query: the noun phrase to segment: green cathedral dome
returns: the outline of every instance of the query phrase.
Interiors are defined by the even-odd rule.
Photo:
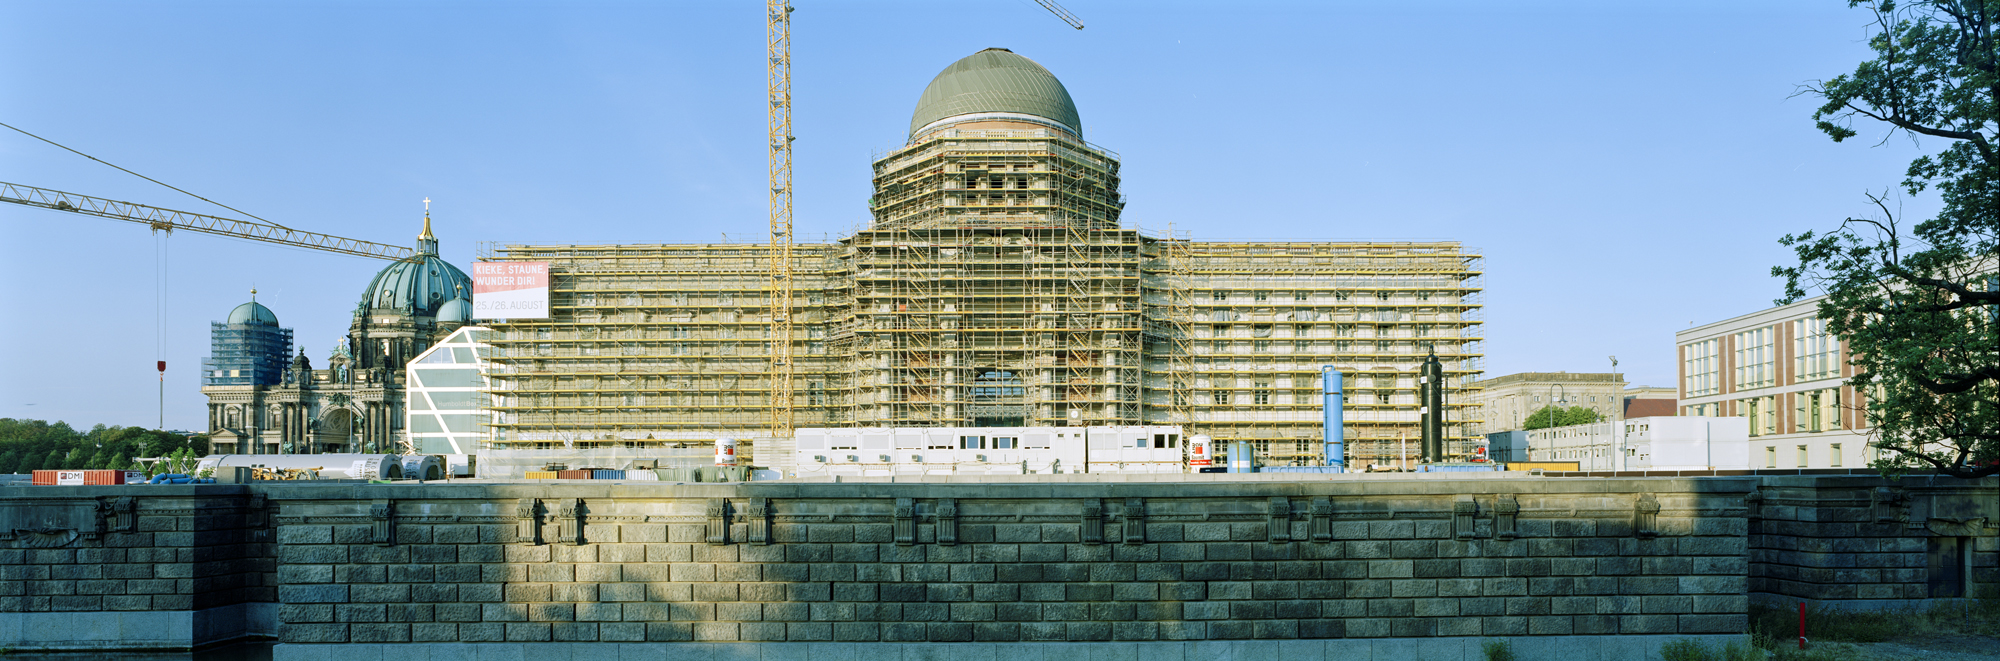
[[[231,324],[258,324],[272,326],[276,326],[280,323],[274,313],[268,308],[253,300],[238,306],[228,315],[226,323]]]
[[[430,220],[427,212],[423,230],[419,236],[417,254],[394,263],[379,272],[364,291],[361,304],[364,309],[409,310],[413,315],[435,317],[441,305],[473,289],[471,280],[465,273],[438,256],[438,243],[430,228]]]
[[[1067,90],[1055,76],[1034,61],[1003,48],[989,48],[957,61],[938,74],[922,93],[910,124],[911,140],[927,127],[945,119],[973,115],[994,115],[996,119],[1012,115],[1026,115],[1059,125],[1080,137],[1082,133],[1079,113]]]

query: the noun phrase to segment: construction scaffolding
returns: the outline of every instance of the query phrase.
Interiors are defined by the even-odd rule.
[[[596,443],[612,447],[670,447],[722,437],[755,440],[770,439],[772,332],[768,244],[682,244],[674,245],[539,246],[481,246],[481,260],[550,262],[550,319],[496,322],[487,383],[497,397],[487,443],[496,448],[550,449]],[[847,308],[845,280],[835,244],[796,245],[793,275],[802,294],[795,301],[798,332],[792,339],[800,386],[794,399],[794,417],[799,424],[821,426],[848,421],[847,357],[836,353],[825,335],[828,311]]]
[[[794,244],[790,282],[794,394],[791,427],[971,427],[1177,425],[1220,441],[1251,441],[1268,465],[1314,465],[1320,463],[1320,367],[1333,364],[1347,376],[1346,432],[1349,466],[1396,464],[1398,437],[1419,435],[1418,369],[1431,350],[1447,365],[1447,454],[1463,454],[1475,408],[1466,384],[1482,372],[1481,256],[1453,242],[1199,241],[1120,228],[1119,157],[1057,129],[934,130],[875,160],[871,226],[834,241]],[[518,449],[672,446],[721,437],[749,439],[770,458],[790,455],[791,438],[775,438],[774,338],[770,244],[510,246],[482,250],[481,259],[550,262],[552,318],[496,324],[490,383],[498,396],[489,444]]]
[[[1453,242],[1245,242],[1188,242],[1177,296],[1188,299],[1185,323],[1191,326],[1190,373],[1194,382],[1189,433],[1252,443],[1269,464],[1314,465],[1319,462],[1322,431],[1320,367],[1333,364],[1346,378],[1345,433],[1349,466],[1398,464],[1397,438],[1419,436],[1418,370],[1425,356],[1434,350],[1446,366],[1447,455],[1464,455],[1472,439],[1463,430],[1478,409],[1465,391],[1482,370],[1481,257]]]

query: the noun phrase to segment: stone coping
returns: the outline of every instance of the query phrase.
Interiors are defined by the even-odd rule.
[[[451,482],[371,484],[300,482],[262,482],[251,485],[136,485],[0,487],[0,500],[83,498],[106,496],[201,497],[260,493],[277,500],[309,500],[575,498],[681,499],[686,498],[800,498],[823,499],[908,497],[921,498],[1195,498],[1423,495],[1671,493],[1741,494],[1756,490],[1762,477],[1664,477],[1575,480],[1524,479],[1328,480],[1215,482],[936,483],[840,483],[766,482],[699,484],[575,480],[539,483]]]
[[[272,661],[568,661],[1056,661],[1484,661],[1483,643],[1496,638],[1472,637],[1402,638],[1260,641],[1029,643],[439,643],[427,644],[280,644],[273,647]],[[1699,635],[1596,635],[1519,637],[1506,639],[1519,659],[1559,659],[1563,661],[1630,661],[1659,658],[1659,648],[1671,641],[1692,639],[1714,648],[1733,642],[1746,649],[1751,646],[1747,634],[1707,634]]]

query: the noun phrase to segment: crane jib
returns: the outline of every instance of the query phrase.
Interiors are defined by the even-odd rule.
[[[288,229],[276,226],[150,206],[10,183],[0,182],[0,202],[4,202],[145,224],[155,230],[186,230],[344,254],[390,260],[407,259],[415,254],[411,248]]]

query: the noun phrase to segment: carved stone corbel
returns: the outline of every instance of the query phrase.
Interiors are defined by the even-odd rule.
[[[516,541],[522,544],[532,546],[542,543],[540,515],[540,500],[535,498],[520,498],[515,509],[517,535]]]
[[[128,496],[109,499],[109,511],[106,515],[108,532],[125,533],[131,533],[136,532],[136,499]],[[260,527],[253,523],[252,528]]]
[[[395,505],[393,500],[383,499],[377,499],[372,502],[369,512],[372,523],[372,543],[379,546],[389,546],[394,545],[395,517]]]
[[[896,498],[893,513],[893,531],[895,544],[901,546],[909,546],[914,544],[916,539],[915,524],[915,507],[914,500],[910,498]]]
[[[1505,540],[1513,540],[1519,536],[1517,524],[1517,520],[1520,509],[1518,501],[1511,495],[1501,495],[1496,500],[1494,508],[1494,530],[1496,539]]]
[[[1642,494],[1635,502],[1633,525],[1634,536],[1640,538],[1652,538],[1658,535],[1657,517],[1661,508],[1656,498],[1651,494]]]
[[[729,506],[726,499],[716,498],[708,500],[706,511],[706,542],[711,545],[727,545],[730,525],[729,518]]]
[[[558,541],[563,544],[578,545],[585,543],[584,526],[585,505],[582,499],[564,499],[559,502],[556,514],[558,529]]]
[[[1269,497],[1267,530],[1268,541],[1275,544],[1290,542],[1290,535],[1291,505],[1289,499],[1285,497]]]
[[[1477,511],[1477,504],[1475,499],[1469,495],[1456,496],[1453,505],[1453,518],[1456,539],[1471,539],[1475,537],[1475,518]]]
[[[1317,543],[1327,543],[1332,541],[1331,522],[1332,508],[1330,498],[1316,498],[1311,501],[1309,512],[1309,528],[1312,540]]]
[[[1081,542],[1090,545],[1101,544],[1104,539],[1103,505],[1097,499],[1093,498],[1085,501],[1082,506],[1081,521]]]
[[[1121,515],[1121,524],[1124,543],[1130,545],[1144,544],[1146,538],[1145,523],[1144,498],[1126,498]]]
[[[1878,523],[1906,522],[1910,520],[1909,511],[1909,498],[1902,490],[1889,487],[1878,487],[1870,491],[1874,520]]]
[[[746,543],[756,545],[769,545],[772,541],[770,532],[772,511],[769,499],[764,498],[750,498],[747,515],[748,530]]]
[[[936,521],[936,540],[939,545],[946,546],[956,545],[958,534],[958,512],[956,506],[955,499],[946,498],[937,500]]]

